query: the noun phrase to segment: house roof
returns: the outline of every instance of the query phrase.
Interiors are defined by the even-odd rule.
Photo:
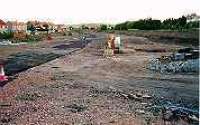
[[[2,20],[0,18],[0,25],[6,25],[6,23]]]

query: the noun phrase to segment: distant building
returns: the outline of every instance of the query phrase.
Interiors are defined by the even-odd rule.
[[[101,24],[95,23],[90,23],[88,24],[82,24],[68,25],[68,27],[66,28],[71,29],[71,28],[74,29],[82,29],[84,26],[84,29],[95,30],[99,29]]]
[[[9,30],[14,32],[19,31],[25,31],[26,33],[27,29],[27,24],[23,22],[12,21],[8,21],[7,24],[8,31]]]
[[[48,31],[46,30],[51,31],[55,29],[55,24],[51,22],[43,22],[35,20],[36,21],[28,21],[27,24],[29,28],[28,29],[30,28],[30,24],[36,31]]]
[[[0,18],[0,31],[6,30],[7,28],[7,27],[6,23],[2,20]]]

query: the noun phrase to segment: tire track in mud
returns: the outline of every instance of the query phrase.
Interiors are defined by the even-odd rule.
[[[5,62],[5,64],[4,68],[7,76],[9,76],[9,80],[5,82],[2,82],[0,87],[2,87],[15,78],[17,74],[24,71],[29,69],[43,64],[61,57],[67,55],[69,55],[85,47],[91,42],[92,42],[92,39],[88,40],[83,40],[85,41],[80,40],[76,40],[76,41],[73,40],[69,42],[62,41],[64,42],[52,46],[51,49],[53,49],[52,52],[42,52],[46,50],[39,51],[35,50],[30,50],[23,52],[18,53],[13,55],[10,55]],[[61,52],[63,53],[58,53]],[[67,43],[69,44],[66,44]],[[67,50],[69,51],[66,51]],[[63,51],[65,52],[62,52]]]

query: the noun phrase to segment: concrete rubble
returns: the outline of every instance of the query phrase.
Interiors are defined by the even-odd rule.
[[[12,41],[8,40],[3,40],[5,41],[0,41],[0,46],[14,45],[19,45],[28,44],[24,42],[16,43],[12,43]]]
[[[196,59],[184,61],[179,61],[173,62],[173,61],[169,63],[163,63],[158,60],[160,59],[153,59],[150,61],[150,65],[149,63],[148,68],[151,70],[160,71],[161,73],[168,72],[175,72],[173,73],[180,72],[198,72],[200,67],[199,66],[199,59]]]
[[[149,64],[147,66],[148,69],[161,72],[161,73],[170,72],[176,73],[179,72],[198,72],[200,68],[199,65],[198,51],[194,50],[196,51],[193,53],[186,52],[188,53],[181,52],[175,53],[169,56],[158,58],[156,58],[150,59]]]
[[[161,113],[163,118],[164,122],[174,121],[178,119],[183,119],[188,120],[190,124],[198,124],[199,120],[199,115],[198,108],[195,108],[195,106],[189,106],[179,103],[180,104],[173,103],[169,101],[166,101],[160,100],[160,104],[156,104],[152,106],[147,108],[148,109],[155,112]]]

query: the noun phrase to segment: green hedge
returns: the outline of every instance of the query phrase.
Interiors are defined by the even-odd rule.
[[[5,32],[0,32],[0,39],[9,39],[13,38],[14,34],[15,33],[11,32],[3,31]]]
[[[176,19],[174,18],[169,18],[164,20],[164,21],[152,19],[152,18],[145,19],[141,19],[136,21],[128,21],[121,23],[115,25],[115,30],[126,30],[131,29],[148,30],[162,30],[160,29],[169,30],[175,30],[182,31],[186,29],[188,30],[196,28],[199,28],[199,20],[191,20],[184,16],[181,17]]]

